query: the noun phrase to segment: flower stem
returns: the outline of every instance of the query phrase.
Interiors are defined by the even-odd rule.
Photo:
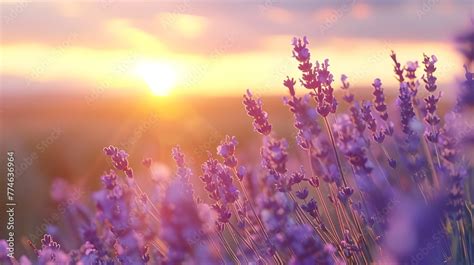
[[[340,163],[339,155],[338,155],[332,130],[327,119],[327,117],[324,117],[325,124],[328,131],[333,149],[337,162],[338,166],[341,176],[344,186],[346,187],[348,186],[343,173],[342,166],[341,161]]]

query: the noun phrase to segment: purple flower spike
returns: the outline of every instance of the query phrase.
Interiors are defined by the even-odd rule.
[[[302,72],[302,77],[300,80],[301,84],[307,89],[312,90],[311,94],[317,103],[317,110],[324,118],[331,113],[335,113],[337,105],[337,102],[333,94],[334,90],[332,83],[334,79],[332,74],[329,70],[329,60],[325,59],[323,63],[316,62],[314,66],[310,61],[310,55],[309,50],[305,47],[308,43],[305,37],[302,42],[301,39],[294,39],[293,44],[293,55],[299,63],[298,69]]]
[[[364,131],[366,127],[366,124],[363,118],[358,102],[355,102],[353,106],[350,108],[351,114],[351,118],[353,123],[356,127],[358,131],[362,134]]]
[[[307,188],[306,187],[301,190],[299,191],[296,191],[296,195],[299,199],[304,200],[308,197],[309,192]]]
[[[245,97],[243,102],[247,111],[248,115],[254,118],[253,126],[255,130],[263,135],[267,135],[270,134],[272,127],[268,121],[268,116],[267,112],[263,111],[262,106],[262,102],[260,98],[256,100],[254,99],[252,94],[251,94],[250,90],[247,90],[247,94],[243,96]]]
[[[384,131],[378,130],[380,131],[375,132],[373,135],[374,140],[379,143],[383,143],[385,138],[385,134]]]
[[[188,193],[193,194],[193,190],[192,186],[189,182],[190,179],[193,174],[192,173],[191,169],[187,166],[185,161],[185,157],[181,150],[182,149],[178,146],[177,146],[172,149],[172,156],[176,163],[177,167],[177,172],[176,172],[178,179],[179,179],[185,184],[187,184],[183,186],[187,189]]]
[[[120,150],[114,146],[110,146],[103,149],[106,155],[111,157],[113,166],[118,170],[123,171],[129,179],[133,179],[133,171],[130,167],[129,169],[128,154],[124,150]]]
[[[397,77],[397,79],[400,83],[404,82],[404,78],[403,74],[404,72],[402,67],[401,69],[401,64],[399,63],[397,59],[396,54],[393,50],[390,56],[392,60],[394,63],[394,71]]]
[[[364,102],[362,107],[361,110],[363,119],[366,123],[367,124],[367,128],[371,130],[373,132],[375,132],[377,128],[376,126],[376,122],[372,115],[371,110],[371,103],[369,102]]]
[[[307,224],[297,226],[295,225],[288,228],[285,232],[288,236],[288,246],[292,251],[293,255],[287,264],[293,265],[302,264],[304,265],[311,264],[330,265],[343,264],[334,258],[335,249],[332,245],[323,243],[320,238],[314,235],[314,230]]]
[[[210,198],[216,202],[212,207],[218,212],[219,218],[219,222],[225,223],[229,221],[231,214],[228,205],[229,205],[237,201],[239,196],[239,192],[233,182],[232,178],[233,172],[229,167],[210,157],[207,161],[202,164],[202,170],[203,174],[200,178],[204,183],[204,188],[208,193]]]
[[[301,205],[301,208],[311,216],[315,218],[317,218],[319,215],[319,210],[316,202],[313,197],[310,201],[305,204]]]
[[[306,36],[304,36],[302,40],[298,38],[294,37],[292,42],[293,48],[293,57],[295,57],[298,61],[303,63],[309,61],[310,59],[310,53],[308,48],[306,47],[309,43]]]
[[[314,146],[315,141],[321,133],[321,129],[317,121],[318,114],[315,108],[310,105],[310,95],[306,95],[301,98],[297,97],[293,97],[285,100],[285,104],[290,107],[290,111],[294,114],[295,122],[294,126],[298,129],[297,141],[300,147],[306,150]]]
[[[371,174],[372,168],[369,162],[366,152],[367,146],[365,141],[361,136],[360,138],[354,125],[351,121],[348,115],[344,114],[337,118],[334,127],[334,133],[337,141],[337,145],[342,152],[348,159],[348,160],[353,166],[356,173],[362,175]]]
[[[207,222],[203,217],[203,213],[193,199],[192,195],[186,192],[187,183],[184,183],[176,178],[167,189],[160,213],[163,218],[160,225],[160,239],[168,246],[166,261],[164,264],[185,264],[189,263],[204,264],[218,264],[210,248],[206,242],[210,236],[209,229],[205,227]]]
[[[469,71],[468,66],[464,65],[465,72],[465,76],[466,80],[462,83],[461,92],[459,103],[462,105],[461,107],[465,105],[470,106],[474,106],[474,73]]]
[[[377,77],[372,85],[374,88],[374,93],[373,91],[374,99],[373,101],[375,110],[379,113],[379,115],[383,120],[387,121],[388,119],[387,106],[385,103],[385,97],[383,89],[381,80]]]
[[[411,92],[413,99],[414,104],[418,104],[418,102],[415,97],[417,95],[419,84],[419,80],[417,80],[416,71],[417,70],[419,66],[418,61],[408,61],[405,67],[405,76],[407,80],[407,84],[411,91]]]
[[[237,176],[240,181],[242,181],[245,176],[247,175],[247,171],[246,167],[243,166],[239,166],[237,170]]]
[[[435,63],[437,62],[437,58],[434,54],[430,57],[424,54],[424,58],[423,63],[425,67],[424,69],[425,73],[426,74],[422,76],[422,78],[425,83],[425,89],[432,93],[433,92],[437,89],[436,81],[437,79],[434,75],[434,71],[435,73],[436,69]]]
[[[399,105],[401,114],[401,123],[403,132],[408,135],[413,134],[413,132],[411,128],[410,129],[410,124],[412,120],[415,116],[414,109],[413,111],[412,97],[409,89],[407,84],[404,82],[400,84],[400,92],[398,100]]]
[[[424,55],[423,63],[425,67],[424,69],[425,73],[422,78],[425,83],[425,88],[430,94],[424,98],[425,106],[425,115],[424,119],[428,126],[426,126],[424,134],[427,140],[434,143],[438,142],[439,131],[438,126],[440,119],[436,112],[437,108],[437,104],[441,96],[441,92],[437,98],[433,93],[437,88],[436,82],[437,78],[433,75],[436,70],[435,64],[437,61],[435,54],[430,57]]]
[[[354,192],[354,189],[350,187],[340,187],[338,193],[338,197],[341,201],[346,202],[349,198]]]
[[[176,163],[178,167],[184,167],[185,165],[185,161],[184,154],[182,152],[180,147],[178,146],[177,146],[172,149],[172,156]]]
[[[353,94],[350,92],[349,91],[350,84],[351,83],[347,82],[348,77],[344,74],[342,74],[340,79],[342,83],[341,89],[345,90],[345,94],[343,97],[344,100],[348,103],[352,103],[354,99],[354,94]]]
[[[412,62],[414,61],[408,61],[405,68],[406,72],[405,77],[409,79],[416,79],[416,70],[417,70],[419,66],[418,61]]]
[[[288,88],[291,96],[295,96],[295,89],[294,87],[296,83],[296,81],[292,78],[290,79],[287,75],[287,79],[283,81],[284,86]]]
[[[220,144],[217,148],[217,154],[224,158],[224,164],[231,168],[232,168],[236,167],[237,163],[237,159],[235,155],[236,146],[238,143],[235,136],[229,137],[231,136],[226,135],[225,138]]]
[[[271,137],[264,137],[264,145],[261,150],[262,159],[263,166],[270,170],[274,170],[279,173],[283,174],[287,171],[286,167],[286,163],[288,159],[287,149],[289,145],[285,139],[277,140]]]
[[[389,158],[388,161],[390,167],[395,168],[396,168],[397,164],[396,160],[392,158]]]

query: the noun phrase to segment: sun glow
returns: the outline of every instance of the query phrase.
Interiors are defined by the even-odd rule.
[[[167,96],[176,85],[177,75],[175,70],[172,66],[163,63],[149,62],[142,62],[137,65],[136,70],[137,74],[143,79],[150,89],[153,94],[157,96]]]

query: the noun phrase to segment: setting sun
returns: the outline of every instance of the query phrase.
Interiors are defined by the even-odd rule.
[[[148,62],[143,62],[138,64],[136,70],[138,75],[143,79],[150,89],[154,95],[159,96],[167,96],[176,84],[176,72],[171,66],[162,63]]]

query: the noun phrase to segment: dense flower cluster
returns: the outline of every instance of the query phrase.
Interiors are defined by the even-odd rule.
[[[423,56],[424,73],[420,79],[417,72],[420,65],[415,61],[402,65],[394,52],[390,56],[394,63],[394,72],[399,85],[396,109],[391,110],[390,96],[382,87],[382,80],[374,78],[372,100],[359,100],[366,95],[353,93],[346,75],[341,75],[342,105],[336,113],[337,103],[333,87],[334,78],[329,69],[329,61],[311,63],[308,39],[293,39],[292,52],[301,73],[300,83],[304,92],[300,95],[294,78],[287,77],[282,84],[290,95],[283,100],[294,117],[296,149],[271,126],[261,100],[247,90],[243,104],[263,142],[260,148],[260,163],[243,164],[236,136],[226,136],[202,164],[200,175],[196,178],[180,147],[172,148],[171,155],[177,166],[173,177],[156,177],[156,163],[150,158],[143,159],[143,165],[151,173],[153,187],[141,187],[141,177],[133,171],[126,151],[113,146],[104,148],[105,155],[110,159],[112,167],[101,176],[102,188],[91,196],[96,210],[89,209],[82,200],[71,204],[65,212],[73,224],[70,233],[58,233],[58,227],[51,227],[40,243],[29,241],[36,264],[295,264],[473,264],[472,166],[468,157],[474,138],[472,128],[466,121],[474,101],[473,76],[467,66],[460,99],[454,107],[443,115],[438,105],[440,101],[436,72],[437,56]],[[8,242],[3,240],[0,244],[0,264],[33,264],[26,256],[16,259],[8,257]],[[53,185],[51,194],[55,202],[68,200],[69,184],[59,180]],[[69,249],[72,242],[78,242],[74,249]],[[418,90],[421,79],[425,89]]]

